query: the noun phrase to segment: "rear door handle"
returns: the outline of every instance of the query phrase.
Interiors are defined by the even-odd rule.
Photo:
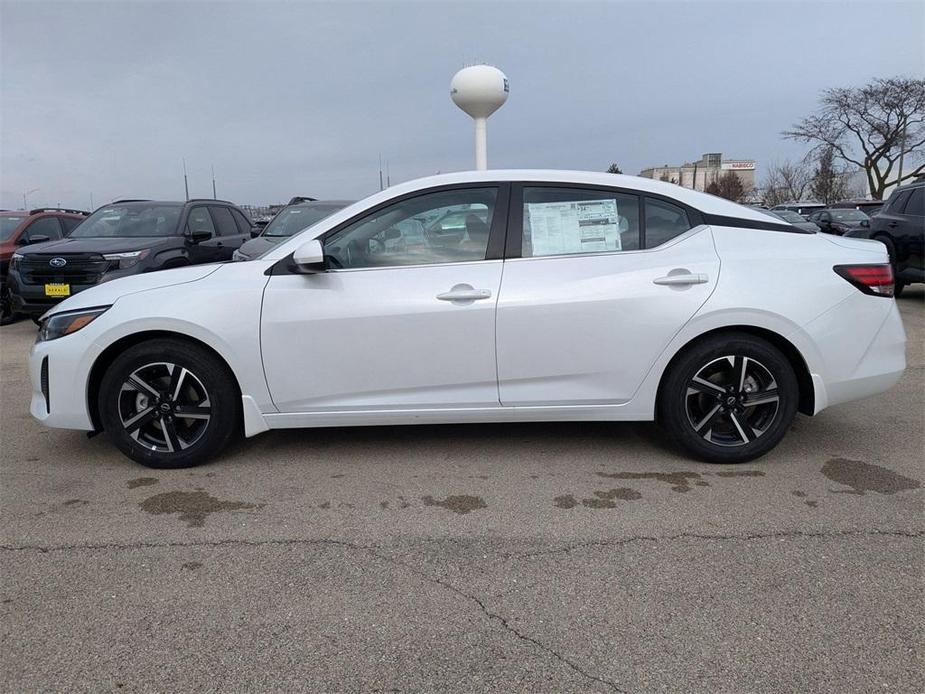
[[[490,298],[493,293],[489,290],[478,290],[468,285],[456,285],[446,292],[437,295],[436,298],[441,301],[460,302],[471,302]]]
[[[704,274],[696,273],[698,274],[690,273],[682,274],[672,274],[654,279],[653,283],[659,285],[676,286],[683,285],[702,284],[708,282],[708,277]]]

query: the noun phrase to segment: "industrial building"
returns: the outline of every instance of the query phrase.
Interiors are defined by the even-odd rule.
[[[640,176],[669,182],[700,191],[704,191],[710,184],[729,171],[734,172],[742,182],[745,191],[749,191],[755,188],[755,176],[756,162],[752,160],[724,160],[721,153],[707,153],[698,161],[675,166],[667,165],[648,168],[640,172]]]

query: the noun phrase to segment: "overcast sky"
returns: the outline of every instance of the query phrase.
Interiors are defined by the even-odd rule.
[[[296,194],[355,199],[378,189],[378,154],[389,160],[392,182],[473,167],[472,123],[449,100],[449,80],[465,64],[484,61],[504,69],[512,85],[508,103],[489,120],[489,167],[605,169],[612,160],[633,175],[648,166],[697,159],[704,151],[758,160],[759,178],[767,161],[802,155],[805,146],[783,140],[778,133],[814,108],[818,92],[825,87],[859,85],[875,76],[921,76],[925,70],[925,2],[522,3],[494,1],[487,3],[152,2],[88,3],[3,2],[0,17],[0,194],[0,208],[20,207],[26,190],[30,206],[59,203],[84,208],[120,197],[183,198],[182,158],[186,157],[191,196],[211,196],[211,165],[215,167],[219,196],[245,205],[283,201]]]

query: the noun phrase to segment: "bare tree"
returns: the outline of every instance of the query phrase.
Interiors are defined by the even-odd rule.
[[[785,161],[781,163],[773,162],[769,165],[765,181],[763,203],[771,207],[786,202],[803,200],[812,179],[812,172],[809,166],[805,162],[797,162]]]
[[[610,164],[610,165],[606,171],[606,173],[615,174],[621,174],[623,173],[621,169],[616,162]]]
[[[925,141],[925,80],[905,78],[876,79],[861,88],[830,88],[822,92],[819,111],[805,118],[783,133],[785,137],[815,144],[811,154],[819,155],[827,148],[831,148],[837,158],[861,168],[866,172],[870,193],[876,199],[882,199],[887,184],[899,183],[925,172],[925,152],[921,149]],[[901,162],[905,164],[893,179],[894,167]]]
[[[727,171],[709,184],[706,188],[705,192],[722,197],[729,200],[737,202],[743,198],[746,192],[743,183],[737,174],[732,171]]]

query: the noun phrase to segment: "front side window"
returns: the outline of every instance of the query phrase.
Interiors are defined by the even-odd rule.
[[[71,238],[89,238],[156,237],[171,236],[177,234],[177,225],[182,207],[178,204],[138,203],[126,203],[109,205],[99,209],[81,223],[71,234]]]
[[[324,241],[325,260],[332,269],[348,269],[437,264],[484,260],[497,197],[497,188],[466,188],[424,194],[392,204],[339,231]]]
[[[652,248],[660,245],[682,234],[692,228],[689,218],[685,210],[679,206],[652,198],[646,198],[645,205],[645,242],[646,248]]]
[[[62,234],[60,225],[55,217],[43,217],[30,224],[25,233],[24,238],[31,242],[36,237],[46,237],[50,240],[57,240],[62,238]]]
[[[190,232],[206,231],[213,237],[215,233],[213,222],[206,207],[195,207],[189,211],[187,226]]]
[[[63,226],[66,234],[70,234],[83,220],[78,218],[68,217],[59,217],[59,220]]]
[[[639,249],[639,202],[637,196],[593,189],[538,187],[524,187],[522,257],[535,257],[634,250]]]

